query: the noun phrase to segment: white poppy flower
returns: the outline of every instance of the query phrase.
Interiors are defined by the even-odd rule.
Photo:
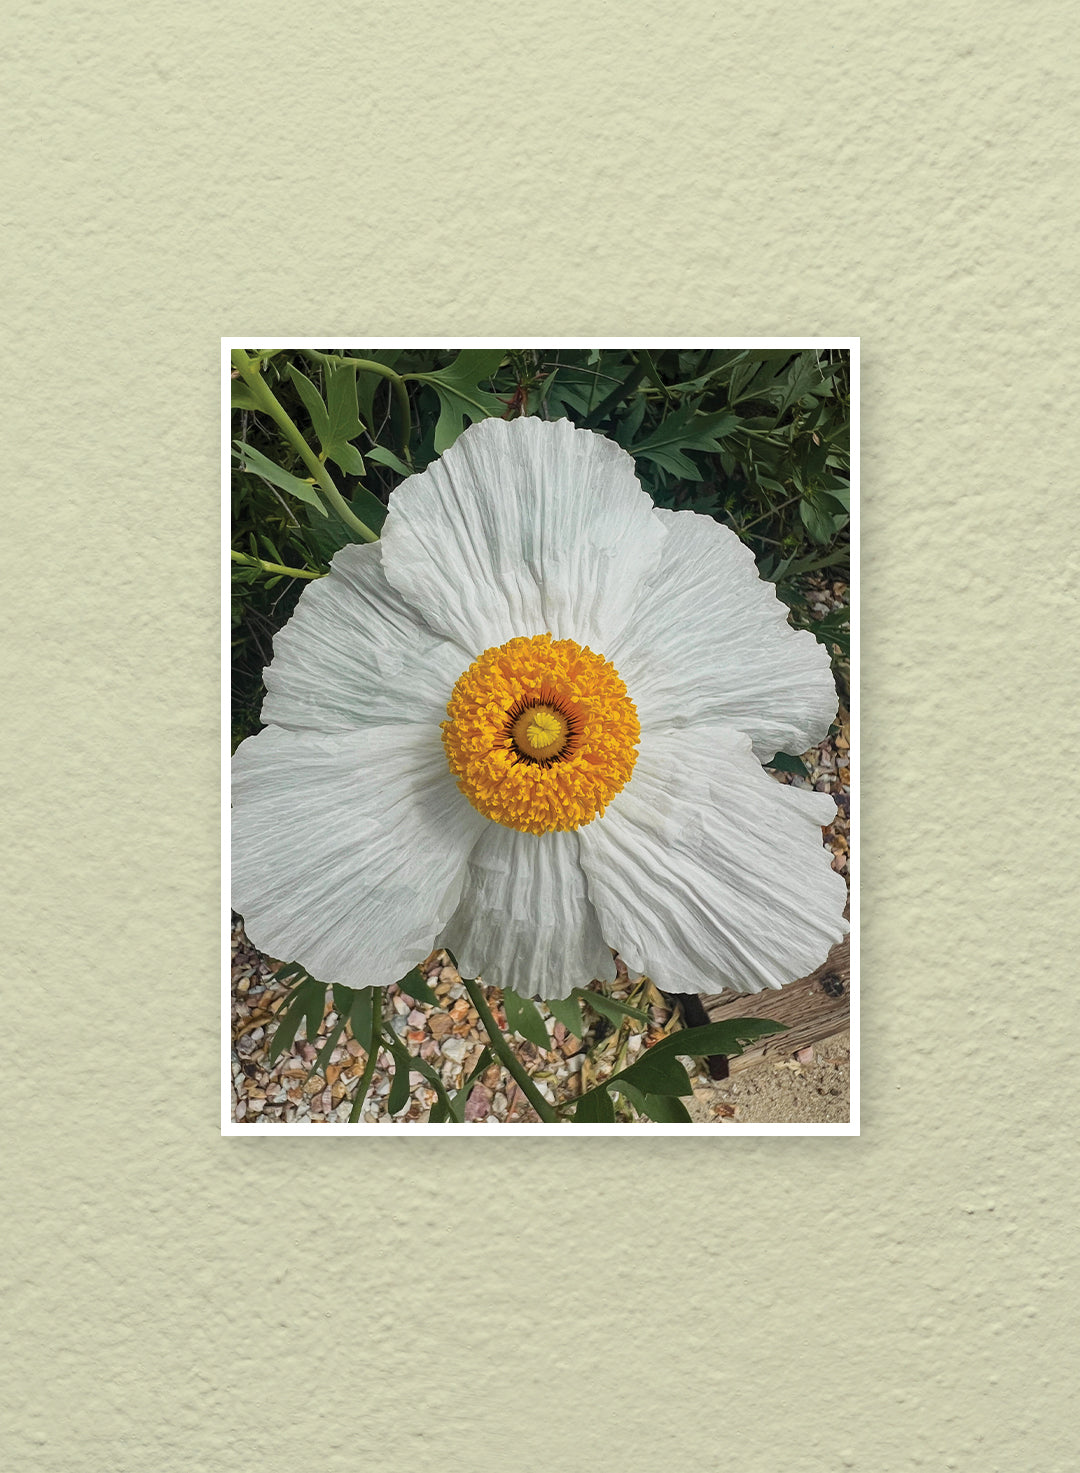
[[[845,931],[846,888],[821,840],[836,811],[830,796],[776,783],[760,765],[780,750],[799,754],[825,736],[837,704],[827,656],[810,632],[796,632],[749,551],[730,530],[699,514],[656,509],[635,478],[633,458],[613,442],[562,420],[476,423],[427,471],[408,478],[393,492],[381,542],[340,550],[328,576],[309,585],[275,643],[260,733],[241,744],[234,760],[233,901],[254,944],[272,955],[301,962],[317,979],[360,987],[397,981],[437,944],[453,950],[463,974],[546,999],[615,974],[610,948],[669,992],[776,989],[816,968]]]

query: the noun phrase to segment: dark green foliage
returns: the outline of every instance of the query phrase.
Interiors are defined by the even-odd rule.
[[[840,665],[847,657],[846,611],[815,622],[802,596],[803,580],[814,573],[846,577],[848,556],[850,375],[847,351],[775,349],[468,349],[281,351],[260,354],[265,382],[326,467],[357,518],[378,532],[390,494],[409,469],[421,470],[458,437],[465,425],[493,414],[511,418],[524,413],[571,420],[613,438],[634,455],[640,481],[659,507],[700,511],[731,527],[751,548],[762,572],[791,606],[793,623],[813,629]],[[270,417],[256,411],[249,388],[234,379],[232,439],[237,443],[233,547],[246,555],[289,568],[325,571],[335,551],[355,539],[315,489],[310,470]],[[290,615],[304,584],[299,579],[233,564],[234,744],[258,728],[262,670],[272,656],[272,636]],[[395,384],[378,371],[379,365],[400,376]]]

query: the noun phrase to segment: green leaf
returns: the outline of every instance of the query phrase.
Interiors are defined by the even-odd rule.
[[[485,1046],[472,1070],[461,1087],[450,1099],[449,1111],[451,1118],[461,1124],[464,1120],[464,1114],[468,1099],[476,1083],[485,1070],[494,1062],[494,1057],[489,1047]]]
[[[479,388],[480,382],[491,377],[502,362],[505,353],[499,349],[467,349],[460,352],[456,360],[447,368],[433,372],[411,374],[407,377],[432,386],[439,397],[440,412],[434,435],[434,450],[440,455],[453,444],[463,430],[465,421],[473,422],[505,413],[506,405],[495,395]]]
[[[355,989],[352,1005],[349,1012],[349,1025],[352,1036],[367,1050],[371,1038],[373,1001],[372,988]]]
[[[511,989],[503,988],[503,1004],[506,1014],[508,1027],[544,1051],[550,1050],[551,1043],[542,1018],[534,1003],[529,999],[521,997]]]
[[[356,373],[360,417],[366,425],[373,426],[376,421],[374,402],[376,393],[381,390],[390,397],[390,403],[395,402],[390,383],[383,375],[359,367],[349,370]],[[392,369],[401,355],[401,350],[386,352],[373,352],[360,349],[359,356],[364,361],[380,363]],[[356,356],[350,353],[346,356]]]
[[[631,1105],[639,1115],[645,1113],[645,1102],[647,1097],[634,1085],[629,1083],[622,1077],[616,1076],[615,1081],[611,1083],[611,1088],[621,1094]]]
[[[321,507],[319,513],[309,506],[304,513],[309,527],[309,541],[313,543],[317,561],[328,566],[335,553],[343,547],[352,543],[354,534],[342,522],[337,516],[327,516],[325,509]]]
[[[271,1065],[284,1050],[291,1047],[295,1039],[301,1017],[305,1019],[305,1029],[308,1040],[313,1042],[318,1033],[325,1010],[325,985],[311,977],[295,963],[278,971],[277,980],[283,980],[301,973],[304,979],[297,983],[280,1017],[268,1055]]]
[[[303,981],[308,975],[306,971],[298,962],[291,962],[278,968],[275,974],[275,979],[280,982],[290,980]]]
[[[387,1101],[387,1110],[392,1116],[404,1107],[410,1093],[409,1072],[414,1069],[421,1073],[418,1060],[413,1057],[403,1042],[390,1025],[383,1029],[383,1045],[391,1054],[394,1060],[394,1072]]]
[[[388,514],[388,508],[364,486],[358,485],[354,491],[349,504],[359,519],[376,532],[380,532]]]
[[[397,984],[400,991],[410,998],[420,1003],[439,1008],[443,1006],[421,974],[419,968],[414,968]]]
[[[588,415],[582,424],[587,428],[594,428],[609,415],[616,405],[635,391],[639,382],[645,375],[647,371],[645,359],[648,355],[643,355],[640,361],[631,364],[628,372]]]
[[[260,407],[251,390],[241,381],[233,380],[231,384],[231,408],[236,409],[258,411]]]
[[[320,511],[323,517],[328,514],[313,485],[286,472],[260,452],[240,441],[235,441],[243,470],[259,476],[293,495]]]
[[[325,403],[315,384],[293,365],[289,365],[289,373],[308,411],[325,459],[332,461],[348,474],[358,476],[364,473],[364,463],[359,451],[350,442],[363,432],[364,426],[358,417],[356,372],[350,367],[339,368],[326,361],[324,371],[326,398]]]
[[[293,364],[288,364],[288,372],[307,410],[320,445],[325,449],[329,436],[329,416],[321,395],[316,385]]]
[[[646,1025],[649,1021],[649,1014],[603,993],[585,989],[575,989],[574,994],[607,1019],[617,1025],[621,1024],[623,1018],[628,1016]]]
[[[799,504],[800,517],[811,538],[820,544],[828,543],[834,535],[833,519],[831,515],[812,501],[804,497]]]
[[[572,997],[545,1000],[545,1005],[552,1016],[564,1026],[570,1034],[580,1040],[584,1037],[585,1029],[580,1004]]]
[[[332,984],[331,988],[333,1003],[333,1009],[341,1016],[347,1019],[350,1013],[354,1000],[355,990],[340,984]]]
[[[319,1052],[315,1061],[308,1073],[307,1077],[309,1081],[315,1073],[324,1076],[327,1064],[345,1026],[345,1021],[343,1017],[334,1027],[329,1034],[323,1047]]]
[[[786,377],[787,387],[783,391],[778,404],[778,420],[797,401],[810,392],[826,393],[827,380],[832,371],[828,365],[820,364],[817,351],[809,350],[800,354],[788,371]]]
[[[358,416],[357,375],[351,368],[331,368],[327,365],[325,381],[326,402],[329,425],[327,441],[323,446],[327,456],[349,474],[360,475],[364,473],[363,459],[350,442],[364,432],[365,427]],[[352,462],[347,465],[341,457],[347,451]]]
[[[362,476],[365,472],[365,465],[364,460],[358,449],[353,444],[341,443],[326,453],[326,458],[334,463],[347,474],[355,477]]]
[[[658,1055],[655,1046],[628,1068],[609,1079],[608,1085],[616,1085],[620,1079],[624,1079],[645,1094],[672,1095],[692,1095],[692,1085],[684,1067],[672,1053],[662,1052]]]
[[[749,356],[732,375],[729,388],[729,402],[733,404],[745,399],[767,397],[767,391],[772,385],[782,366],[792,355],[792,349],[760,350]]]
[[[314,1043],[315,1039],[320,1031],[326,1010],[326,985],[310,978],[312,985],[308,993],[305,1009],[305,1028],[308,1041]]]
[[[439,1123],[450,1117],[450,1109],[452,1102],[441,1078],[430,1063],[417,1055],[410,1058],[411,1067],[422,1074],[435,1089],[437,1097],[429,1116],[429,1123]]]
[[[638,392],[624,417],[619,421],[614,430],[614,439],[624,448],[628,448],[634,437],[639,431],[644,418],[647,401],[644,393]]]
[[[679,1099],[675,1096],[655,1095],[645,1095],[644,1100],[644,1112],[655,1123],[691,1123],[691,1116]]]
[[[820,556],[812,556],[785,565],[773,575],[772,581],[777,581],[781,578],[788,580],[809,572],[824,568],[849,563],[850,549],[846,546],[833,552]]]
[[[850,610],[847,605],[833,610],[830,614],[808,626],[818,640],[827,646],[838,644],[846,657],[850,652],[850,636],[849,632]]]
[[[297,995],[299,988],[292,995],[280,1014],[268,1052],[268,1062],[272,1067],[279,1055],[292,1047],[303,1011],[302,1003]]]
[[[546,404],[548,416],[552,419],[566,417],[568,407],[574,410],[580,415],[584,415],[589,411],[590,394],[595,395],[597,384],[596,375],[563,365],[556,369],[545,381],[541,396],[542,402]]]
[[[670,1034],[651,1048],[645,1057],[665,1059],[678,1055],[700,1057],[722,1055],[732,1057],[742,1053],[742,1046],[766,1035],[787,1031],[786,1026],[772,1020],[750,1017],[720,1021]]]
[[[728,410],[699,415],[693,403],[687,403],[682,408],[667,416],[649,436],[629,447],[631,455],[647,458],[682,479],[701,480],[700,471],[684,452],[691,451],[713,453],[723,449],[718,438],[727,434],[739,424],[738,417]]]
[[[605,1086],[601,1085],[581,1096],[577,1103],[573,1118],[574,1123],[614,1123],[615,1117],[614,1104]]]
[[[411,476],[414,472],[404,461],[391,451],[381,446],[377,446],[367,453],[367,459],[396,471],[404,477]]]
[[[408,1100],[410,1091],[409,1082],[409,1073],[413,1062],[407,1051],[395,1048],[393,1054],[395,1061],[395,1069],[387,1103],[388,1113],[393,1116],[403,1109]]]
[[[319,553],[327,564],[336,552],[345,546],[353,544],[356,540],[355,534],[336,515],[327,518],[324,510],[322,520],[316,521],[309,511],[308,516]],[[364,487],[357,485],[351,499],[344,498],[359,519],[377,533],[381,531],[387,515],[387,507]]]
[[[805,777],[809,775],[806,767],[798,757],[782,752],[778,752],[764,765],[779,771],[799,775]]]

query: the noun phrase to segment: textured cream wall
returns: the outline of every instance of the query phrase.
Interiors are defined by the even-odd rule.
[[[1076,10],[1064,0],[1029,4],[443,4],[77,5],[18,5],[0,64],[16,127],[5,286],[6,720],[15,733],[3,887],[17,896],[4,950],[6,1334],[1,1465],[18,1473],[292,1473],[714,1469],[793,1473],[1075,1469],[1076,1176],[1074,1150],[1076,623]],[[218,339],[220,334],[852,334],[862,336],[864,385],[864,1130],[860,1139],[223,1140],[218,1133]]]

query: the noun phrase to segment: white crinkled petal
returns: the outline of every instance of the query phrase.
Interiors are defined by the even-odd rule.
[[[468,805],[448,771],[438,728],[394,726],[324,734],[271,727],[242,743],[233,760],[233,902],[254,945],[275,958],[300,961],[317,979],[358,987],[387,984],[401,978],[430,951],[435,936],[457,907],[467,856],[488,821]]]
[[[293,729],[343,731],[365,726],[426,721],[436,725],[444,719],[454,684],[471,658],[458,646],[431,630],[383,576],[380,544],[346,546],[335,555],[329,575],[311,583],[302,594],[290,620],[275,636],[273,661],[263,674],[268,691],[262,710],[263,722]]]
[[[508,422],[492,418],[469,427],[439,460],[395,488],[381,538],[386,577],[434,628],[457,640],[474,657],[517,636],[551,632],[555,638],[572,638],[602,653],[631,615],[638,585],[655,571],[666,531],[635,476],[633,457],[610,440],[562,420],[550,422],[528,417]]]
[[[599,819],[579,830],[582,864],[605,937],[631,968],[646,972],[660,988],[674,992],[716,993],[725,988],[744,993],[780,987],[815,970],[849,928],[843,917],[847,894],[843,878],[833,870],[819,830],[836,816],[830,796],[782,785],[767,775],[751,751],[747,736],[726,728],[696,728],[682,731],[644,733],[633,778]]]
[[[700,514],[658,510],[654,514],[668,530],[658,571],[639,595],[634,616],[605,655],[614,663],[634,700],[643,729],[717,724],[734,727],[751,735],[756,755],[766,761],[778,751],[800,754],[824,738],[838,706],[828,653],[809,631],[794,631],[772,585],[759,576],[752,553],[731,530]]]
[[[572,830],[532,836],[491,822],[470,855],[459,906],[437,943],[453,952],[464,975],[482,975],[486,984],[512,988],[522,995],[555,998],[568,996],[575,986],[586,987],[591,979],[614,980],[615,970],[610,950],[605,944],[594,908],[589,901],[578,855],[578,834]]]

